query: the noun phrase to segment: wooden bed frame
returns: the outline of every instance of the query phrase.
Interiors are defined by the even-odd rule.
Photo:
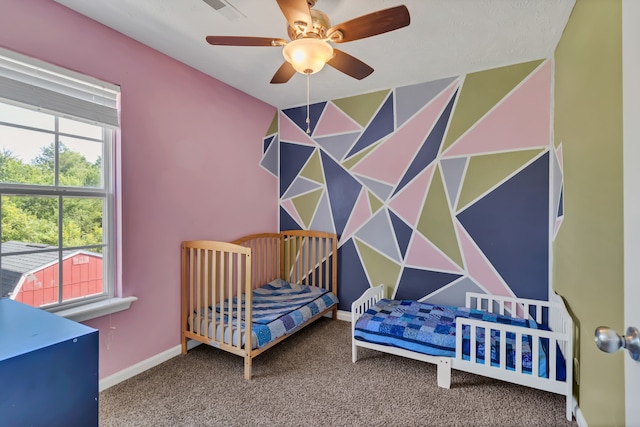
[[[182,242],[182,288],[181,292],[182,304],[181,312],[182,354],[188,353],[187,342],[191,339],[243,357],[244,361],[244,377],[250,380],[252,376],[252,359],[300,329],[331,311],[333,320],[337,319],[337,308],[336,304],[315,315],[305,324],[260,348],[252,349],[252,315],[251,310],[252,290],[279,278],[291,283],[319,287],[337,294],[337,235],[318,231],[295,230],[278,233],[265,233],[248,235],[232,242],[223,242],[199,240]],[[216,321],[215,316],[211,319],[208,315],[209,307],[218,306],[227,317]],[[232,324],[232,319],[237,321],[237,325],[245,323],[244,346],[241,339],[233,340],[234,334],[242,335]],[[214,332],[217,326],[230,333],[219,338],[207,336],[210,326]],[[241,315],[241,307],[233,299],[244,294],[246,307],[243,321]]]
[[[384,297],[384,285],[368,289],[358,300],[353,302],[351,309],[352,323],[352,359],[354,363],[358,360],[358,347],[367,348],[408,358],[436,364],[438,386],[449,389],[451,384],[451,370],[455,369],[472,373],[566,396],[566,417],[571,422],[573,413],[573,322],[561,297],[553,293],[551,302],[496,296],[467,292],[466,297],[466,307],[474,308],[509,316],[523,318],[523,313],[536,313],[525,317],[541,324],[544,310],[548,313],[549,331],[533,329],[466,318],[456,318],[456,352],[455,357],[432,356],[400,348],[358,340],[354,338],[355,324],[359,317],[371,307]],[[500,331],[501,337],[505,337],[507,332],[515,334],[516,343],[522,343],[522,336],[531,336],[532,341],[541,338],[549,339],[549,355],[547,361],[549,368],[549,378],[537,376],[537,368],[534,374],[522,372],[522,345],[517,345],[515,358],[517,365],[514,370],[509,370],[505,365],[506,356],[500,357],[501,366],[493,367],[488,359],[490,352],[486,352],[484,363],[476,362],[476,335],[475,328],[486,328]],[[565,381],[556,381],[556,343],[564,355],[566,377]],[[470,339],[471,357],[464,359],[462,353],[462,328],[465,324],[470,326]],[[532,366],[538,366],[539,359],[538,346],[534,346]],[[501,353],[505,351],[504,346],[500,346]],[[485,334],[487,340],[490,334]]]

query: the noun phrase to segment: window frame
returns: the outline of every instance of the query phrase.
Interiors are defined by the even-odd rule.
[[[64,259],[64,251],[71,249],[90,249],[96,245],[85,245],[64,247],[62,220],[64,216],[63,201],[65,197],[87,197],[103,199],[102,226],[102,241],[103,255],[102,284],[103,290],[100,294],[63,300],[63,269],[58,267],[58,302],[40,308],[77,321],[82,321],[127,309],[137,298],[133,296],[122,297],[121,276],[121,210],[119,200],[120,181],[119,132],[119,101],[120,91],[118,86],[0,48],[0,103],[55,115],[54,146],[54,185],[0,183],[0,196],[44,196],[57,198],[58,214],[58,247],[39,251],[58,253],[58,264]],[[58,118],[70,119],[102,127],[102,181],[100,187],[70,187],[59,185],[59,162],[60,136],[79,137],[67,132],[60,132]],[[7,125],[29,129],[16,123],[9,123],[0,118],[0,122]]]

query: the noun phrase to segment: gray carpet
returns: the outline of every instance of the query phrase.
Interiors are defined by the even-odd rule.
[[[254,378],[250,381],[243,380],[243,358],[203,345],[196,347],[186,355],[176,357],[137,376],[114,386],[100,393],[100,426],[418,426],[577,426],[565,420],[565,397],[457,371],[452,371],[452,384],[449,390],[437,387],[435,365],[363,349],[356,365],[351,362],[350,323],[323,318],[255,358],[253,368]]]

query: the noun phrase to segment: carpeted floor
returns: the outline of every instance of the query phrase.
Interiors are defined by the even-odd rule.
[[[186,355],[176,357],[137,376],[107,389],[100,394],[100,426],[392,426],[577,426],[576,421],[568,422],[565,417],[565,401],[563,396],[506,383],[454,370],[450,390],[437,387],[435,365],[363,349],[356,365],[351,362],[350,323],[322,318],[254,359],[252,381],[243,380],[243,358],[203,345],[196,347]]]

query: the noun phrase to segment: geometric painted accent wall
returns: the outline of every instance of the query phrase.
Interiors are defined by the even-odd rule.
[[[279,111],[277,133],[269,132],[264,138],[262,166],[280,178],[280,229],[315,229],[337,233],[339,237],[339,309],[349,310],[351,304],[367,287],[384,284],[389,298],[419,300],[448,305],[463,305],[466,291],[548,300],[549,246],[562,216],[562,185],[550,186],[550,174],[561,174],[561,149],[551,149],[550,125],[551,63],[541,60],[310,105],[310,135],[307,131],[306,106]]]

